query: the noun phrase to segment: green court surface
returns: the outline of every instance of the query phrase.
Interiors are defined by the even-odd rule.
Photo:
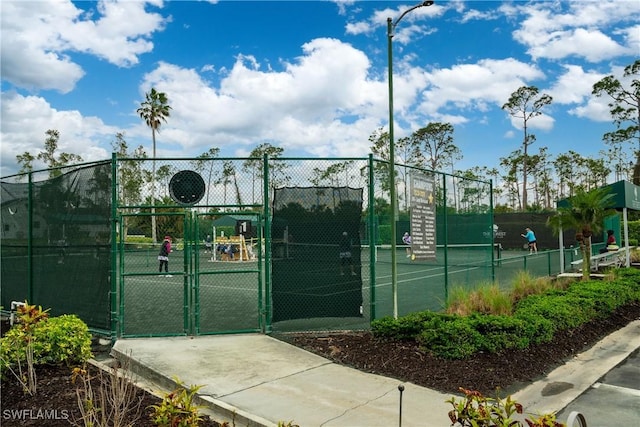
[[[198,249],[195,256],[187,257],[183,251],[175,251],[169,256],[169,273],[158,271],[159,264],[156,251],[150,249],[143,251],[127,251],[122,258],[121,278],[120,282],[122,299],[122,327],[124,336],[222,333],[237,331],[258,331],[260,327],[259,310],[261,288],[258,261],[212,261],[211,254]]]
[[[366,329],[372,317],[390,316],[394,313],[390,247],[381,246],[373,250],[365,245],[353,250],[354,276],[346,269],[340,275],[340,261],[335,246],[321,248],[290,247],[285,251],[274,247],[272,263],[273,274],[268,289],[263,258],[246,261],[221,261],[200,248],[188,252],[174,251],[170,256],[168,275],[158,272],[157,248],[141,247],[125,251],[116,259],[118,304],[113,311],[119,315],[118,327],[124,336],[149,336],[226,333],[269,330],[280,331],[355,329]],[[397,306],[399,315],[425,310],[439,311],[444,307],[447,293],[457,287],[473,288],[479,285],[497,282],[505,288],[519,271],[528,270],[534,275],[547,276],[550,269],[559,270],[558,251],[550,251],[529,256],[526,251],[502,251],[499,258],[488,250],[455,248],[447,252],[447,267],[444,261],[444,253],[439,249],[434,260],[413,260],[407,256],[406,247],[398,246],[397,251]],[[76,274],[93,275],[98,282],[109,270],[107,250],[91,251],[68,248],[62,263],[59,254],[44,255],[38,265],[47,267],[48,277],[57,282],[71,283]],[[45,302],[82,295],[89,301],[104,300],[100,307],[108,305],[107,285],[104,295],[92,295],[89,289],[58,287],[55,295],[49,295],[48,287],[38,287],[34,295]],[[108,315],[88,306],[82,317],[96,317],[108,327]],[[572,251],[565,251],[567,266],[572,260]]]

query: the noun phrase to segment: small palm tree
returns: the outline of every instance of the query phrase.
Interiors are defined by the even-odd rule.
[[[588,280],[590,276],[591,262],[591,238],[593,234],[603,230],[603,220],[617,212],[612,207],[614,194],[611,194],[609,188],[604,187],[589,191],[580,190],[573,196],[567,199],[567,204],[558,207],[556,215],[550,217],[547,221],[547,225],[551,226],[555,233],[559,233],[563,229],[572,229],[576,230],[576,240],[579,242],[583,258],[582,270],[583,274],[583,280]]]
[[[156,148],[156,133],[159,129],[163,120],[166,124],[166,120],[170,115],[171,108],[168,104],[168,98],[165,93],[156,91],[153,87],[150,92],[145,93],[145,101],[141,103],[141,107],[136,110],[139,115],[152,130],[153,154],[152,176],[151,179],[152,188],[151,201],[152,205],[155,203],[155,178],[156,172],[155,168]],[[156,220],[155,215],[152,215],[152,239],[153,243],[157,243],[156,234]],[[155,214],[155,208],[152,207],[152,214]]]

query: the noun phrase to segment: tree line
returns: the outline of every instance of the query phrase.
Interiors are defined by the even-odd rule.
[[[522,140],[520,147],[498,160],[501,169],[475,166],[466,170],[457,170],[454,165],[464,157],[454,138],[454,127],[450,123],[432,122],[395,142],[395,162],[402,166],[396,169],[395,185],[403,187],[404,194],[396,192],[406,205],[408,199],[407,192],[408,167],[416,167],[448,173],[463,179],[492,180],[495,212],[552,210],[556,200],[572,196],[581,191],[587,191],[607,184],[612,174],[615,181],[627,179],[640,186],[640,79],[640,59],[624,68],[623,77],[632,79],[629,87],[624,86],[621,80],[610,74],[593,85],[592,95],[596,97],[606,96],[614,129],[602,135],[607,150],[601,150],[598,158],[586,157],[573,150],[551,157],[546,146],[539,146],[537,151],[531,151],[538,138],[531,131],[531,120],[543,114],[553,100],[550,95],[542,93],[534,86],[523,86],[514,91],[501,108],[522,125]],[[285,155],[283,148],[264,143],[253,149],[241,167],[243,172],[252,174],[254,185],[251,191],[251,202],[244,200],[237,183],[237,165],[233,162],[224,159],[221,167],[214,170],[214,162],[208,161],[219,156],[219,148],[213,147],[200,155],[192,162],[195,169],[204,175],[208,184],[223,185],[225,199],[238,205],[253,204],[264,190],[260,183],[264,175],[263,155],[268,155],[272,186],[288,184],[292,179],[287,173],[287,164],[279,160]],[[176,171],[172,171],[170,166],[163,166],[150,172],[134,162],[121,165],[121,181],[120,197],[125,204],[156,203],[155,187],[158,181],[168,180]],[[79,155],[57,151],[60,134],[57,130],[46,130],[45,149],[34,155],[28,152],[15,156],[21,173],[32,172],[35,159],[45,162],[52,177],[61,173],[59,168],[83,161]],[[146,95],[137,112],[151,130],[155,159],[156,135],[171,114],[168,95],[153,88]],[[338,185],[342,180],[347,186],[353,176],[349,174],[350,161],[332,164],[326,169],[313,169],[309,180],[315,185]],[[389,161],[389,132],[383,128],[377,128],[369,137],[371,153],[379,159]],[[142,144],[130,152],[124,133],[117,133],[111,147],[119,158],[148,159]],[[390,181],[384,163],[377,163],[377,175],[382,191],[388,191]],[[148,183],[152,190],[151,200],[140,200],[140,188]]]

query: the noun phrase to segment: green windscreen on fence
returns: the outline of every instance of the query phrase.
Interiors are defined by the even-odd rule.
[[[109,329],[110,306],[109,302],[111,261],[110,246],[111,190],[112,186],[111,163],[102,163],[71,169],[54,170],[32,174],[30,182],[2,182],[2,208],[9,215],[2,214],[2,306],[8,309],[13,301],[33,303],[51,311],[52,315],[75,313],[92,328]]]
[[[342,187],[287,187],[275,189],[272,227],[272,271],[273,321],[321,317],[351,317],[360,316],[362,312],[362,276],[360,238],[359,232],[362,213],[362,189]]]

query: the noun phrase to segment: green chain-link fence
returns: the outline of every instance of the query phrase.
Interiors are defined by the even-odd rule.
[[[111,192],[112,184],[111,161],[37,172],[2,179],[1,187],[2,195],[2,308],[9,311],[12,301],[22,302],[28,301],[51,309],[51,314],[76,313],[95,329],[110,331],[110,286],[111,282],[110,247],[112,204]]]
[[[2,178],[2,306],[7,311],[12,301],[29,301],[52,309],[52,314],[77,313],[94,329],[120,336],[150,336],[265,331],[286,331],[367,328],[372,319],[393,314],[395,298],[399,315],[422,310],[441,310],[453,286],[471,287],[496,280],[504,281],[524,268],[542,276],[559,272],[559,255],[541,254],[507,265],[495,245],[490,183],[397,165],[395,219],[390,210],[388,164],[371,158],[316,159],[300,158],[227,158],[115,159],[108,161]],[[166,268],[159,261],[165,236],[172,244]],[[410,246],[402,240],[405,233],[412,234],[413,242]],[[392,221],[396,221],[396,236],[391,235]],[[393,257],[397,266],[393,282]]]

